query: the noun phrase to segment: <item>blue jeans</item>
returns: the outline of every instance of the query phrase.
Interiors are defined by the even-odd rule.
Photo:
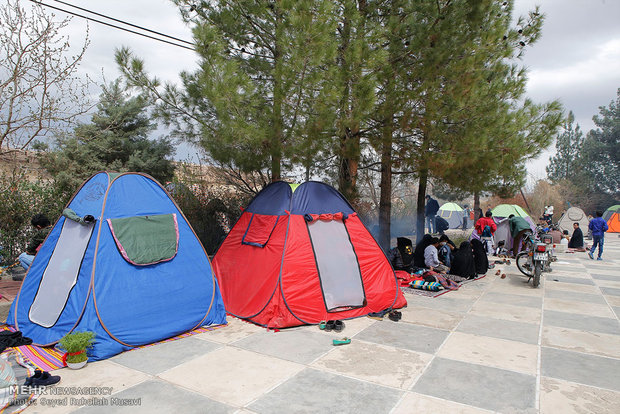
[[[426,219],[426,221],[429,233],[435,233],[436,229],[436,223],[435,216],[427,216]]]
[[[18,259],[22,267],[26,270],[28,270],[35,256],[34,255],[30,255],[24,252],[19,255]]]
[[[593,245],[590,251],[591,254],[593,255],[598,244],[599,250],[598,257],[600,258],[602,257],[604,241],[604,235],[594,235],[592,236],[593,240]]]

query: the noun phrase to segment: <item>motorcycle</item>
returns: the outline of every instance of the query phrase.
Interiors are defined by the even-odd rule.
[[[519,270],[525,275],[529,277],[528,282],[533,279],[533,287],[539,287],[541,275],[544,272],[552,272],[550,264],[555,258],[553,251],[553,240],[551,236],[547,234],[539,234],[537,237],[531,232],[523,236],[523,246],[522,251],[516,256],[516,263]]]

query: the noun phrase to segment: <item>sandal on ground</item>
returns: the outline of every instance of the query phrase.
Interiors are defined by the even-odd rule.
[[[340,339],[333,339],[333,345],[336,346],[349,344],[351,343],[351,339],[347,337]]]

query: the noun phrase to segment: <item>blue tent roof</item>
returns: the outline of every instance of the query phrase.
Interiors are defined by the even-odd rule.
[[[324,183],[312,181],[305,182],[299,185],[293,193],[290,184],[281,181],[268,184],[252,201],[245,211],[255,213],[269,215],[285,215],[287,210],[292,214],[331,214],[341,212],[350,214],[355,211],[345,198],[334,188]]]

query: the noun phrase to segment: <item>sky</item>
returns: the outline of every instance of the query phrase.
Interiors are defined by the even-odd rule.
[[[526,95],[535,102],[541,103],[558,99],[567,111],[572,110],[581,129],[586,132],[595,127],[591,117],[597,114],[599,106],[607,106],[615,97],[620,84],[620,6],[620,0],[515,0],[514,16],[524,15],[538,5],[545,16],[542,37],[526,51],[521,63],[528,68],[529,76]],[[97,84],[114,80],[119,74],[114,61],[114,50],[121,46],[128,46],[145,61],[145,67],[163,81],[178,82],[181,70],[192,71],[196,68],[197,57],[192,51],[169,45],[94,23],[86,24],[83,18],[74,17],[68,28],[71,43],[78,45],[88,28],[90,44],[80,70],[90,76]],[[65,2],[173,36],[191,41],[191,29],[182,22],[178,9],[168,0],[65,0]],[[529,183],[546,176],[545,167],[553,150],[553,146],[537,159],[528,163]],[[186,145],[178,147],[177,154],[178,159],[195,158],[196,151]],[[68,7],[54,0],[41,0],[45,3],[64,8]],[[65,16],[63,12],[53,11],[58,17]],[[30,2],[22,0],[24,5],[29,6]]]

